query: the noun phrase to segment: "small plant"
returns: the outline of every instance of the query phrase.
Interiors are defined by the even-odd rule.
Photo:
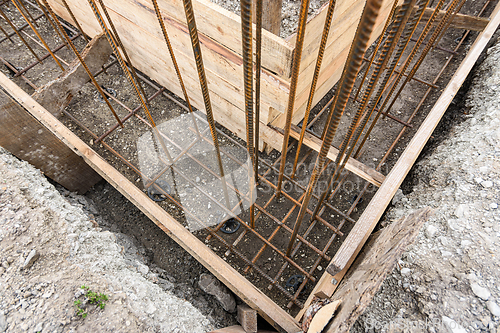
[[[86,303],[98,306],[100,309],[104,309],[106,304],[104,303],[110,298],[106,294],[94,292],[87,286],[84,285],[80,287],[85,291],[85,296],[87,299],[84,305],[80,299],[73,302],[76,307],[76,314],[82,318],[86,318],[88,314],[85,308]]]

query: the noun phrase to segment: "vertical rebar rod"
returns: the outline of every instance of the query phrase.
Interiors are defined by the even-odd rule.
[[[36,21],[26,7],[22,1],[23,0],[19,0],[19,3],[21,7],[22,7],[29,17],[31,21],[34,25],[38,26],[37,22]]]
[[[336,1],[334,0],[330,0],[326,18],[325,19],[324,27],[319,48],[314,72],[312,80],[308,99],[302,127],[299,138],[294,161],[292,171],[291,177],[294,178],[304,137],[307,126],[315,92],[325,49],[328,38],[332,20]]]
[[[180,72],[173,49],[171,45],[165,25],[158,5],[156,0],[152,0],[152,1],[163,35],[168,48],[172,63],[173,63],[176,74],[187,105],[192,118],[193,123],[195,128],[198,139],[202,138],[201,137],[196,120],[193,113],[194,113],[192,106],[183,81],[182,76]]]
[[[331,110],[331,120],[326,124],[328,128],[318,156],[309,182],[307,188],[306,193],[291,235],[286,253],[286,257],[290,255],[303,219],[318,179],[320,175],[320,171],[325,163],[327,155],[346,105],[360,67],[362,63],[362,59],[381,7],[382,0],[367,0],[365,7],[352,44],[350,50],[339,86],[335,103]]]
[[[260,113],[261,75],[262,53],[262,22],[263,0],[256,0],[256,8],[255,6],[256,14],[255,13],[256,21],[256,56],[255,60],[256,74],[255,82],[256,80],[255,91],[255,142],[254,146],[255,148],[254,169],[255,183],[259,182],[259,149],[260,127]]]
[[[89,40],[85,34],[78,21],[74,15],[66,0],[61,0],[68,13],[73,21],[73,22],[78,29],[85,40],[87,42],[89,42]]]
[[[320,209],[325,198],[329,195],[334,184],[340,176],[351,154],[354,147],[373,112],[381,95],[384,90],[403,51],[408,41],[409,34],[400,40],[411,13],[416,0],[405,0],[395,17],[394,21],[389,31],[388,36],[375,63],[375,67],[362,98],[361,104],[358,109],[344,138],[334,164],[334,172],[330,179],[328,187],[322,194],[317,204],[311,219],[314,220]],[[387,70],[381,84],[378,87],[378,92],[372,104],[371,110],[367,112],[362,121],[361,118],[369,102],[371,96],[388,63],[398,43],[399,47],[393,60]],[[410,31],[411,27],[409,27],[406,31]]]
[[[64,67],[62,65],[53,53],[50,48],[45,41],[36,28],[30,21],[30,20],[24,13],[21,9],[16,0],[11,0],[14,5],[21,14],[26,21],[30,26],[33,31],[44,46],[51,55],[54,60],[63,72],[65,71]]]
[[[394,83],[371,124],[359,146],[354,156],[356,156],[363,146],[371,133],[381,114],[406,71],[424,40],[429,33],[440,10],[444,4],[444,0],[440,0],[425,27],[402,68]],[[394,97],[393,101],[387,109],[386,113],[388,114],[394,102],[398,97],[405,85],[413,77],[415,66],[418,70],[419,61],[423,60],[432,46],[433,42],[446,22],[445,23],[446,15],[445,15],[436,28],[429,41],[427,42],[425,47],[421,54],[420,58],[414,66],[411,72],[406,77],[405,82]],[[452,5],[460,0],[453,0]]]
[[[208,85],[204,68],[200,43],[199,41],[197,29],[191,0],[183,0],[184,8],[189,32],[193,51],[201,87],[205,108],[207,119],[209,125],[214,146],[216,153],[223,190],[227,207],[230,208],[229,197],[227,187],[224,175],[224,171],[221,156],[217,133],[209,94]]]
[[[52,9],[46,0],[42,0],[42,1],[50,15],[51,15],[58,26],[64,37],[79,60],[82,65],[89,76],[92,82],[108,106],[112,113],[115,118],[122,128],[124,127],[119,117],[100,86],[99,85],[82,57],[66,32],[63,28]]]
[[[39,1],[40,0],[36,0],[36,2],[45,16],[47,21],[49,22],[57,34],[61,39],[64,44],[67,48],[69,50],[70,48],[66,41],[58,29],[55,23],[54,23],[46,10],[44,6],[43,7]],[[55,49],[54,52],[57,52]]]
[[[372,54],[368,64],[355,95],[353,99],[354,100],[356,101],[365,81],[371,67],[374,61],[375,57],[382,42],[395,13],[399,1],[394,1],[391,11],[384,25],[384,27],[381,34],[380,35],[375,48]]]
[[[27,42],[22,36],[20,32],[14,25],[0,7],[0,14],[6,21],[23,43],[30,51],[38,61],[39,62],[41,62],[41,59],[39,57]]]
[[[242,46],[243,66],[243,77],[245,101],[245,110],[246,132],[247,149],[249,157],[252,164],[248,169],[249,179],[249,193],[250,207],[249,211],[251,228],[255,228],[255,220],[253,199],[254,182],[255,178],[252,174],[255,164],[254,137],[253,92],[253,58],[252,35],[252,5],[251,0],[240,0],[241,15]]]
[[[305,31],[309,5],[309,0],[302,0],[300,9],[296,43],[295,45],[293,61],[292,71],[286,118],[282,147],[281,154],[282,152],[280,168],[278,177],[277,192],[277,200],[280,197],[284,171],[285,171],[286,160],[288,143],[290,135],[290,131],[293,113],[298,80],[302,55],[302,51],[305,37]]]

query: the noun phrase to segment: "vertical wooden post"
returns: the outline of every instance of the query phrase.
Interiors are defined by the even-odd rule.
[[[279,36],[280,32],[281,20],[282,0],[263,0],[263,4],[262,23],[263,28],[276,35]],[[252,3],[253,10],[252,8],[252,22],[255,23],[256,19],[255,20],[256,6],[256,1],[254,0]]]

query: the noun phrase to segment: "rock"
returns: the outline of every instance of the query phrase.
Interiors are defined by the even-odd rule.
[[[138,272],[142,274],[143,275],[147,275],[149,271],[149,267],[145,265],[138,262],[137,263],[137,268]]]
[[[491,295],[491,294],[488,289],[484,288],[480,286],[476,283],[472,283],[471,286],[471,288],[475,295],[482,299],[486,301]]]
[[[174,284],[167,280],[162,278],[158,278],[158,285],[165,290],[172,290],[174,288]]]
[[[491,209],[497,209],[498,208],[498,204],[496,203],[491,203],[490,206]]]
[[[460,325],[452,319],[448,317],[444,316],[442,316],[442,322],[443,324],[450,333],[467,333],[467,331]]]
[[[205,292],[216,297],[216,298],[221,304],[225,311],[232,313],[236,312],[236,302],[234,297],[229,289],[213,276],[209,274],[201,274],[198,284],[201,289]]]
[[[2,312],[0,312],[0,332],[5,332],[7,328],[7,322],[5,314]]]
[[[411,271],[410,268],[405,268],[407,267],[401,269],[401,273],[403,276],[407,276],[409,275]]]
[[[431,225],[428,225],[426,229],[425,228],[425,233],[428,239],[429,238],[434,238],[438,230],[435,226]]]
[[[392,204],[394,205],[401,201],[405,196],[404,195],[401,189],[398,189],[392,200]]]
[[[34,249],[32,249],[30,253],[28,255],[23,264],[22,269],[26,269],[30,268],[39,257],[41,255]]]
[[[38,323],[35,328],[34,331],[35,332],[42,332],[43,327],[43,323]]]
[[[499,317],[500,317],[500,306],[498,305],[493,301],[488,301],[486,304],[488,309],[494,316]]]
[[[485,181],[481,182],[481,185],[485,188],[489,188],[493,186],[493,182],[491,181]]]

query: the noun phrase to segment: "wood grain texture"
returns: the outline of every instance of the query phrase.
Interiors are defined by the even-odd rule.
[[[282,0],[263,0],[262,7],[262,28],[272,33],[277,36],[281,35],[280,34],[281,20],[282,4]],[[256,21],[256,1],[252,1],[252,22],[255,23]]]
[[[0,145],[20,159],[27,161],[34,166],[42,171],[46,176],[64,186],[66,189],[83,194],[102,178],[92,169],[88,166],[82,158],[77,155],[70,149],[59,139],[43,126],[23,108],[10,97],[7,93],[0,89]]]
[[[482,31],[487,25],[490,19],[478,17],[457,13],[453,18],[449,27],[452,28],[469,30],[476,31]],[[426,23],[429,19],[434,11],[434,9],[430,8],[426,8],[423,15],[421,23]],[[441,21],[445,14],[445,10],[440,10],[436,19],[435,24]]]
[[[354,323],[367,307],[385,279],[387,275],[391,273],[402,254],[415,240],[421,227],[432,214],[432,210],[427,207],[419,210],[395,222],[373,235],[348,271],[344,279],[332,297],[333,300],[343,300],[340,309],[328,326],[323,332],[327,333],[340,333],[349,332]]]
[[[212,251],[201,241],[194,236],[182,225],[149,198],[139,189],[109,164],[38,103],[0,72],[0,85],[20,104],[27,110],[51,132],[55,135],[80,156],[95,170],[142,211],[168,235],[208,269],[213,274],[227,286],[247,304],[258,311],[261,316],[274,325],[279,326],[287,332],[294,333],[301,331],[298,324],[291,316],[278,306],[268,297],[249,282],[234,269]]]
[[[368,167],[362,163],[358,161],[353,158],[349,158],[346,164],[345,168],[351,172],[364,179],[376,186],[379,188],[385,179],[385,176],[373,169]],[[322,143],[321,139],[311,134],[312,133],[305,132],[303,143],[305,146],[318,152],[320,151]],[[339,152],[338,149],[332,146],[328,151],[327,158],[334,162]],[[290,131],[290,136],[298,140],[300,136],[301,129],[293,124]],[[280,129],[280,135],[282,135],[282,131]]]

